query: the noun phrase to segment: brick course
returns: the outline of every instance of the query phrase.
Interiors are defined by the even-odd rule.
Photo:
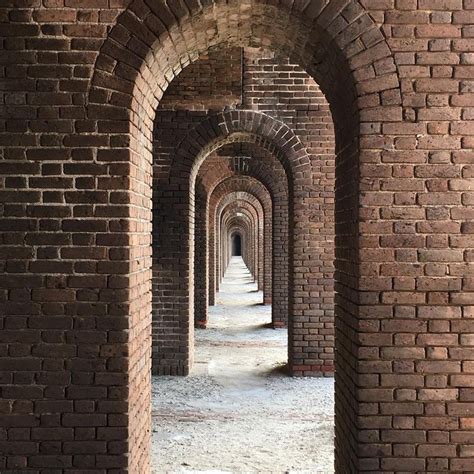
[[[265,47],[288,57],[315,79],[328,99],[334,121],[336,152],[335,182],[336,464],[337,472],[450,472],[474,470],[470,448],[473,425],[469,379],[472,375],[472,341],[470,325],[474,296],[472,289],[472,174],[472,3],[449,0],[334,2],[228,2],[203,6],[198,2],[102,1],[94,2],[7,0],[0,9],[2,35],[1,222],[0,331],[2,472],[149,472],[150,389],[151,225],[153,122],[160,98],[172,79],[200,56],[219,46]],[[330,297],[324,289],[332,284],[330,276],[305,287],[313,263],[290,254],[290,287],[299,289],[298,298],[290,301],[290,314],[299,327],[289,334],[291,341],[303,327]],[[285,156],[295,158],[293,195],[312,208],[314,179],[306,170],[303,140],[285,142],[277,134],[272,138]],[[298,208],[290,216],[290,244],[300,251],[318,241],[310,229],[319,227],[320,211],[307,215]],[[304,362],[301,373],[317,372],[319,367]],[[268,132],[257,126],[255,130],[269,140]],[[18,428],[23,428],[25,440],[17,440]],[[51,441],[51,428],[63,437]],[[201,149],[187,142],[195,157]],[[192,327],[183,345],[190,345]],[[243,115],[234,119],[249,124]]]

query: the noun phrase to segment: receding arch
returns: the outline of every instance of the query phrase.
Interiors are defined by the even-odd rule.
[[[221,243],[219,252],[222,268],[226,270],[230,261],[229,232],[229,228],[240,226],[242,222],[247,224],[247,228],[245,234],[246,249],[247,251],[244,260],[249,268],[256,281],[258,281],[258,262],[261,257],[262,250],[259,244],[259,210],[247,201],[243,200],[239,200],[238,202],[230,203],[223,209],[221,217]],[[224,277],[224,270],[221,276]]]
[[[203,51],[225,45],[242,45],[271,47],[293,58],[317,80],[338,116],[336,121],[341,125],[347,123],[347,116],[356,113],[359,107],[354,103],[357,97],[365,94],[400,87],[393,60],[392,66],[373,71],[376,77],[386,76],[385,81],[357,80],[356,71],[376,61],[392,57],[390,49],[378,26],[358,2],[349,0],[335,4],[313,0],[306,2],[292,2],[278,6],[250,0],[222,4],[212,1],[204,6],[197,2],[192,4],[178,1],[179,7],[171,9],[171,5],[146,3],[135,0],[117,20],[98,56],[89,94],[90,111],[98,112],[97,104],[117,105],[152,119],[158,102],[170,81],[188,64],[196,60]],[[348,115],[347,104],[353,112]]]
[[[231,176],[220,182],[209,197],[209,204],[206,209],[206,213],[209,217],[209,241],[205,249],[201,249],[202,255],[209,263],[206,267],[201,263],[198,270],[195,265],[197,282],[202,282],[204,268],[209,267],[209,287],[216,291],[216,286],[225,269],[220,262],[218,249],[220,248],[220,217],[225,207],[237,201],[246,200],[255,208],[263,225],[259,232],[261,233],[260,240],[262,258],[261,265],[256,272],[252,262],[249,268],[252,273],[261,278],[260,285],[264,289],[264,293],[269,293],[266,298],[271,297],[271,277],[263,284],[271,270],[271,260],[270,262],[272,239],[271,235],[272,219],[272,204],[271,197],[267,189],[256,180],[247,176]],[[201,295],[196,295],[196,305],[195,310],[196,322],[199,327],[205,327],[207,319],[207,286],[203,287],[197,283],[196,291],[202,290]],[[197,240],[203,241],[197,232]]]
[[[170,285],[179,290],[172,304],[173,316],[168,312],[168,301],[162,296],[154,311],[154,318],[159,326],[161,320],[174,318],[175,324],[165,323],[171,329],[158,331],[157,345],[154,346],[154,364],[160,374],[171,361],[167,356],[167,334],[181,333],[180,339],[186,339],[191,342],[187,345],[179,344],[179,354],[172,358],[171,362],[177,373],[188,374],[192,361],[192,328],[183,322],[194,320],[188,315],[193,314],[194,296],[193,292],[194,278],[192,271],[194,259],[193,244],[194,233],[195,181],[201,165],[209,154],[224,144],[242,141],[255,141],[278,157],[290,176],[288,188],[289,202],[293,207],[290,217],[289,227],[293,228],[292,222],[300,216],[305,207],[303,201],[308,194],[307,188],[312,185],[309,160],[305,150],[297,136],[283,123],[265,114],[252,111],[232,111],[213,115],[189,132],[179,145],[175,153],[174,165],[169,173],[169,187],[162,187],[159,192],[154,213],[156,227],[163,230],[157,234],[159,240],[153,247],[157,254],[154,258],[154,282],[160,289]],[[294,366],[302,367],[296,360],[304,361],[304,353],[300,352],[299,358],[295,356],[296,345],[289,344],[289,352]],[[174,212],[168,216],[166,210],[172,208]],[[171,256],[179,256],[179,264]],[[290,235],[289,246],[295,237]],[[287,305],[291,306],[291,294]]]
[[[361,342],[357,335],[356,323],[360,310],[359,292],[366,288],[360,279],[358,238],[360,217],[358,194],[361,176],[359,162],[365,151],[372,156],[383,151],[383,144],[365,136],[368,130],[380,130],[384,122],[401,122],[400,84],[390,50],[379,28],[358,2],[294,2],[279,6],[253,2],[207,3],[204,8],[199,2],[173,2],[173,11],[164,3],[148,2],[144,4],[137,0],[121,15],[102,48],[97,60],[88,98],[87,118],[97,121],[97,129],[116,130],[109,149],[98,149],[98,159],[122,159],[129,167],[130,180],[120,185],[131,203],[123,232],[129,239],[120,256],[121,270],[111,270],[112,274],[127,275],[130,298],[127,321],[130,350],[126,384],[128,391],[138,394],[129,405],[127,417],[129,429],[128,463],[142,472],[147,472],[147,428],[149,424],[147,364],[143,364],[147,354],[147,328],[150,286],[150,275],[151,143],[153,118],[157,103],[167,84],[188,63],[196,59],[201,51],[224,44],[248,44],[279,49],[291,56],[317,80],[330,103],[335,121],[338,167],[336,172],[337,270],[337,306],[340,316],[338,333],[340,337],[336,398],[337,423],[336,464],[343,471],[357,471],[363,455],[357,441],[357,416],[364,416],[357,401],[359,373],[357,364]],[[311,372],[312,368],[296,361],[302,372]],[[391,91],[390,100],[384,101],[385,91]],[[383,61],[386,67],[377,68],[375,63]],[[369,94],[375,98],[371,101],[361,99]],[[190,343],[191,331],[184,345]],[[360,73],[369,70],[369,77]]]
[[[260,272],[266,277],[259,284],[264,293],[264,300],[268,305],[272,301],[273,287],[273,271],[275,271],[272,260],[272,256],[275,251],[277,257],[281,257],[280,249],[273,249],[272,231],[275,227],[282,232],[288,228],[284,219],[280,214],[274,217],[274,210],[277,203],[280,208],[285,204],[261,183],[257,179],[250,176],[234,176],[222,180],[213,190],[209,198],[209,221],[210,228],[209,232],[210,238],[209,258],[210,280],[210,291],[215,292],[218,287],[218,281],[215,281],[219,272],[218,259],[215,258],[215,249],[218,245],[219,210],[225,202],[224,198],[230,200],[242,195],[252,196],[260,202],[264,210],[264,252],[265,256],[264,265]],[[287,266],[276,268],[278,279],[287,274]],[[280,303],[278,295],[276,299]]]
[[[215,249],[217,237],[215,233],[216,224],[214,218],[217,199],[221,193],[235,191],[239,188],[254,193],[256,187],[265,193],[264,186],[268,189],[272,202],[265,218],[271,217],[273,224],[265,225],[265,264],[267,268],[259,274],[266,277],[260,283],[264,291],[264,302],[270,305],[272,295],[276,295],[273,301],[272,313],[274,326],[283,326],[287,324],[288,312],[287,308],[288,292],[287,276],[288,202],[288,179],[280,161],[269,152],[255,143],[245,142],[248,157],[245,166],[240,168],[238,174],[220,154],[229,146],[223,138],[224,143],[216,143],[215,151],[207,156],[199,170],[196,183],[196,211],[199,215],[196,220],[195,235],[195,313],[201,327],[206,318],[207,304],[214,305],[216,289],[219,283],[216,279],[216,268]],[[209,276],[209,293],[207,301],[203,293],[206,289],[204,272]],[[241,148],[242,142],[232,141],[231,145],[235,144]],[[272,242],[279,244],[272,252]],[[275,279],[272,274],[272,266],[277,273]],[[277,234],[277,240],[273,240],[272,233]],[[232,149],[228,149],[225,153],[232,153]]]
[[[216,234],[219,235],[218,245],[216,245],[217,256],[216,261],[220,262],[218,267],[220,270],[219,277],[223,278],[226,269],[229,262],[228,260],[229,254],[222,249],[228,244],[226,237],[226,228],[227,224],[226,220],[230,214],[234,215],[240,211],[247,213],[251,223],[252,241],[251,253],[252,257],[249,261],[249,269],[255,278],[259,289],[262,289],[262,274],[264,271],[264,228],[266,223],[268,226],[268,206],[257,197],[250,193],[240,191],[231,193],[222,199],[216,211],[216,222],[218,225]]]

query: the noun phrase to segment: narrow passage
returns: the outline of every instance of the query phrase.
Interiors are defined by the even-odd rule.
[[[287,360],[287,330],[268,328],[271,318],[271,306],[262,306],[262,296],[241,257],[233,257],[229,266],[217,297],[216,306],[210,308],[208,329],[196,330],[196,350],[194,367],[189,377],[153,377],[152,400],[153,431],[152,444],[152,467],[154,473],[196,472],[269,473],[333,473],[333,378],[294,378],[286,376],[283,370]]]

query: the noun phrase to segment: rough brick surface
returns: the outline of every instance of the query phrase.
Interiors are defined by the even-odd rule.
[[[474,470],[472,451],[473,306],[472,175],[473,150],[472,2],[427,0],[415,2],[390,0],[250,2],[141,1],[4,0],[0,10],[2,37],[1,179],[0,391],[0,470],[6,473],[149,472],[151,305],[151,230],[152,198],[159,195],[151,180],[164,178],[153,172],[154,122],[160,99],[173,78],[202,55],[223,47],[263,47],[290,58],[318,82],[330,105],[335,130],[335,234],[336,464],[337,472],[468,472]],[[180,178],[188,181],[216,141],[223,144],[239,132],[280,158],[292,180],[288,188],[290,216],[289,288],[290,342],[293,354],[306,354],[290,361],[295,371],[311,374],[320,372],[320,353],[310,352],[311,330],[319,340],[333,279],[323,274],[315,282],[304,277],[326,260],[307,258],[322,252],[321,213],[325,195],[313,194],[326,170],[317,170],[291,120],[279,115],[272,118],[254,101],[244,104],[254,112],[216,114],[209,129],[198,128],[182,145],[169,183],[176,186],[177,223],[190,229],[194,212],[188,188],[179,188]],[[187,282],[190,291],[177,298],[177,312],[184,317],[183,359],[189,366],[193,323],[192,232],[185,232],[170,251],[184,255],[182,266],[169,268],[170,277]],[[229,229],[244,223],[229,220]],[[274,119],[286,125],[272,129]],[[239,93],[230,87],[236,105]]]

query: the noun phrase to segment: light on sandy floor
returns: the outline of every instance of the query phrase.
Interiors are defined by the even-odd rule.
[[[204,472],[208,474],[228,472],[302,473],[333,472],[333,380],[329,378],[290,378],[281,371],[287,360],[287,331],[283,329],[271,329],[265,326],[271,322],[271,306],[262,306],[262,295],[240,257],[233,257],[217,298],[217,305],[210,308],[208,329],[196,331],[196,350],[195,365],[189,377],[153,377],[153,415],[152,464],[154,473]]]

